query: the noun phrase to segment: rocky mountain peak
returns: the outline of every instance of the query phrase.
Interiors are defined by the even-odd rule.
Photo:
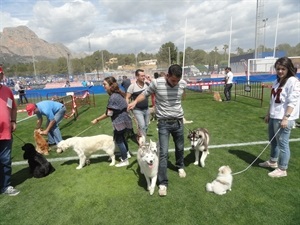
[[[53,44],[41,39],[31,30],[25,26],[20,26],[16,27],[8,27],[4,28],[2,33],[0,33],[0,56],[7,58],[15,57],[16,58],[29,58],[32,59],[33,55],[36,60],[43,59],[56,59],[60,57],[67,57],[68,54],[71,54],[68,48],[61,44],[55,43]]]

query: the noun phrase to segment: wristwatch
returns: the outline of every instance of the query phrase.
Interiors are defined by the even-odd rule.
[[[285,114],[285,117],[289,118],[291,115],[289,114]]]

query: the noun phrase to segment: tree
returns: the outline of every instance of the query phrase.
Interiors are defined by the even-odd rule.
[[[169,43],[166,43],[161,46],[159,51],[157,55],[158,64],[162,66],[167,67],[171,64],[171,65],[176,62],[177,54],[177,47],[175,47],[175,44],[171,42],[167,42]]]
[[[215,60],[214,63],[216,66],[217,62],[217,53],[218,49],[215,45],[214,52],[214,56]]]
[[[236,52],[237,50],[237,55],[243,55],[244,53],[243,49],[239,47],[237,47]]]

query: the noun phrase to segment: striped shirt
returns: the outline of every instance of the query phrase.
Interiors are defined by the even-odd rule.
[[[181,79],[177,85],[173,87],[172,87],[168,85],[165,77],[159,77],[161,78],[153,79],[152,81],[148,87],[143,93],[145,97],[147,97],[154,93],[156,97],[155,102],[156,110],[156,114],[158,119],[182,119],[184,115],[184,112],[181,103],[182,96],[187,85],[185,81]]]

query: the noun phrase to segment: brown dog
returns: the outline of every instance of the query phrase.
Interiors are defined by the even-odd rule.
[[[219,101],[222,102],[221,96],[220,96],[219,92],[214,92],[213,96],[215,101]]]
[[[36,151],[40,153],[45,155],[49,155],[49,146],[47,142],[41,134],[40,134],[38,129],[37,129],[35,130],[34,131],[34,136],[36,147]]]

